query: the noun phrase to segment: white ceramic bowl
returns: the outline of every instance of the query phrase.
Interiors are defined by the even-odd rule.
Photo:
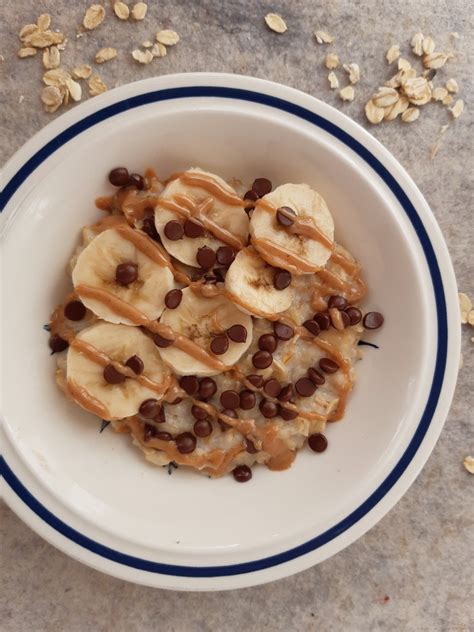
[[[187,74],[150,79],[122,87],[80,105],[47,126],[15,155],[3,172],[3,253],[4,259],[2,343],[3,371],[3,490],[6,501],[25,522],[62,551],[102,571],[135,582],[174,589],[211,590],[248,586],[280,578],[311,566],[347,546],[378,521],[406,491],[432,451],[447,414],[455,384],[459,355],[459,325],[455,279],[446,247],[430,209],[411,179],[384,147],[346,116],[312,97],[280,85],[241,76],[212,74]],[[247,182],[258,176],[268,176],[274,183],[307,182],[323,194],[335,219],[337,237],[362,263],[370,291],[365,305],[384,313],[387,321],[375,338],[381,349],[367,348],[344,420],[328,427],[330,447],[323,455],[301,450],[292,468],[279,474],[255,467],[252,482],[238,486],[230,476],[215,481],[180,470],[173,475],[146,463],[130,440],[107,430],[99,435],[99,421],[64,399],[53,379],[55,359],[49,357],[43,325],[67,285],[63,268],[75,245],[82,225],[98,217],[93,198],[110,190],[106,177],[109,169],[121,163],[138,172],[151,165],[162,175],[194,165]]]

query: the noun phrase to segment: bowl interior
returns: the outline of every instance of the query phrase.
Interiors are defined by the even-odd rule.
[[[4,246],[6,272],[3,285],[4,407],[6,430],[22,458],[37,478],[64,505],[103,534],[131,543],[159,559],[185,563],[225,563],[275,553],[300,543],[325,531],[360,505],[383,480],[403,453],[418,423],[431,382],[435,348],[435,325],[429,317],[434,308],[426,265],[414,231],[392,194],[357,156],[324,131],[265,106],[223,100],[190,98],[134,108],[91,128],[63,146],[30,176],[7,230]],[[358,378],[343,421],[328,426],[329,449],[322,455],[302,450],[291,470],[275,474],[262,467],[255,468],[251,484],[238,485],[229,477],[212,481],[181,469],[169,476],[167,470],[149,465],[128,438],[107,430],[99,434],[100,421],[64,399],[54,380],[55,359],[48,356],[47,335],[41,328],[68,286],[64,270],[83,226],[101,216],[93,199],[111,191],[105,174],[119,164],[139,173],[151,165],[162,176],[194,165],[248,183],[258,176],[269,177],[275,185],[286,182],[308,182],[324,196],[335,219],[337,240],[350,250],[362,264],[370,291],[363,306],[384,312],[386,319],[383,329],[367,337],[381,348],[363,347],[363,360],[356,366]]]

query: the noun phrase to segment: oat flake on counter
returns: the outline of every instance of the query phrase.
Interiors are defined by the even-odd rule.
[[[268,13],[264,18],[267,26],[273,31],[280,34],[286,32],[287,28],[286,22],[284,20],[280,15],[273,13]]]
[[[96,4],[90,6],[87,10],[83,20],[83,26],[88,30],[92,30],[98,27],[102,23],[105,18],[105,10],[103,6]]]
[[[156,33],[156,41],[166,46],[171,46],[176,45],[179,41],[179,34],[172,30],[161,30]]]
[[[148,6],[145,2],[138,2],[132,7],[131,12],[132,18],[137,21],[143,20],[145,17],[147,12]]]

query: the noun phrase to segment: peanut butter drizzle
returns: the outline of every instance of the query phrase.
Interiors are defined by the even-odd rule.
[[[260,429],[260,434],[262,441],[262,450],[270,454],[270,459],[264,464],[272,471],[281,471],[289,468],[293,462],[296,456],[296,451],[290,450],[278,435],[278,430],[274,424],[270,424]]]
[[[289,226],[281,229],[292,234],[303,236],[318,242],[332,252],[335,243],[330,239],[321,231],[317,227],[311,218],[301,218],[297,216],[292,216],[293,224]],[[257,201],[256,208],[260,208],[268,213],[275,214],[278,210],[265,200],[262,199]]]
[[[279,267],[279,262],[283,260],[297,271],[301,273],[310,273],[319,271],[321,268],[312,263],[306,259],[286,248],[262,238],[253,238],[253,243],[258,250],[263,253],[267,260],[277,267]]]
[[[121,215],[109,215],[104,217],[89,227],[98,234],[112,228],[122,225],[128,226],[125,218]]]
[[[67,390],[76,403],[86,410],[103,419],[111,419],[110,413],[105,406],[83,387],[79,385],[72,379],[67,379]]]
[[[191,187],[201,188],[223,203],[233,206],[244,208],[246,203],[234,193],[227,191],[217,182],[201,174],[192,172],[186,172],[179,175],[178,178],[185,184]]]
[[[344,375],[345,379],[343,385],[337,385],[338,399],[338,403],[336,408],[328,417],[328,421],[338,421],[343,417],[345,410],[347,399],[352,387],[350,376],[350,365],[339,350],[331,343],[319,338],[315,338],[314,343],[322,349],[325,353],[333,358],[339,366]]]
[[[143,219],[145,216],[146,209],[154,209],[159,200],[159,196],[157,195],[146,196],[140,195],[136,189],[130,189],[128,192],[121,205],[121,209],[127,220],[132,225],[134,221]]]
[[[122,237],[133,244],[137,250],[138,250],[148,258],[162,267],[168,267],[173,273],[174,269],[169,256],[158,244],[145,234],[135,230],[126,224],[123,223],[115,226],[115,231]]]
[[[188,338],[180,334],[177,334],[168,326],[156,321],[149,320],[147,316],[125,301],[102,289],[80,284],[76,288],[77,295],[87,298],[99,301],[105,305],[115,313],[139,326],[143,326],[153,333],[156,333],[168,340],[171,340],[174,346],[205,365],[222,372],[229,370],[229,367]]]

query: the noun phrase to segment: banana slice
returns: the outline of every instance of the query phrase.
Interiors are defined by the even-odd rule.
[[[212,366],[212,362],[208,364],[173,346],[159,349],[163,360],[179,375],[191,374],[201,376],[206,376],[218,374],[227,367],[234,365],[251,345],[253,327],[251,317],[241,311],[230,301],[222,295],[211,297],[205,297],[190,288],[184,288],[182,292],[182,299],[180,305],[175,309],[165,309],[160,322],[171,327],[175,334],[186,336],[203,349],[209,352],[211,358],[216,359],[221,363],[221,367]],[[211,344],[218,334],[224,335],[227,329],[235,325],[242,325],[246,331],[246,340],[242,342],[234,342],[227,337],[228,349],[223,354],[214,354],[211,350]]]
[[[154,342],[138,328],[100,322],[80,332],[72,342],[68,350],[66,371],[68,392],[77,403],[87,410],[105,419],[120,419],[137,414],[142,402],[148,399],[161,399],[170,382],[170,372],[162,360]],[[128,376],[120,383],[109,383],[104,376],[104,368],[111,364],[121,373]],[[126,365],[127,361],[136,355],[143,365],[142,372],[138,374]]]
[[[251,218],[250,229],[253,244],[265,260],[273,266],[284,268],[295,274],[312,273],[324,266],[332,253],[334,238],[334,223],[329,210],[323,198],[306,184],[283,184],[262,198],[257,204]],[[283,225],[277,221],[277,208],[287,207],[295,212],[294,220],[291,214],[287,215],[290,219]]]
[[[129,304],[144,314],[151,320],[158,319],[164,308],[164,298],[167,292],[175,286],[172,273],[168,267],[159,263],[157,257],[151,258],[156,247],[149,238],[125,225],[109,229],[97,235],[79,255],[72,273],[73,284],[83,303],[100,318],[112,323],[135,324],[127,318],[116,313],[106,302],[81,295],[81,287],[85,286],[100,290]],[[116,282],[117,266],[131,262],[137,266],[137,278],[127,285]]]
[[[239,252],[226,274],[225,283],[226,290],[240,307],[253,315],[264,318],[272,318],[277,314],[290,308],[293,297],[293,290],[291,286],[279,291],[274,286],[275,268],[267,264],[252,247],[247,247]]]
[[[155,209],[155,225],[165,248],[173,256],[184,263],[195,267],[199,267],[196,257],[199,248],[206,246],[214,250],[227,244],[239,251],[246,244],[249,230],[249,219],[243,207],[243,202],[234,189],[219,176],[194,168],[185,172],[168,184],[162,193]],[[190,237],[185,234],[179,239],[173,240],[166,237],[165,226],[169,221],[178,221],[183,227],[186,217],[193,217],[201,221],[206,228],[205,236]]]

